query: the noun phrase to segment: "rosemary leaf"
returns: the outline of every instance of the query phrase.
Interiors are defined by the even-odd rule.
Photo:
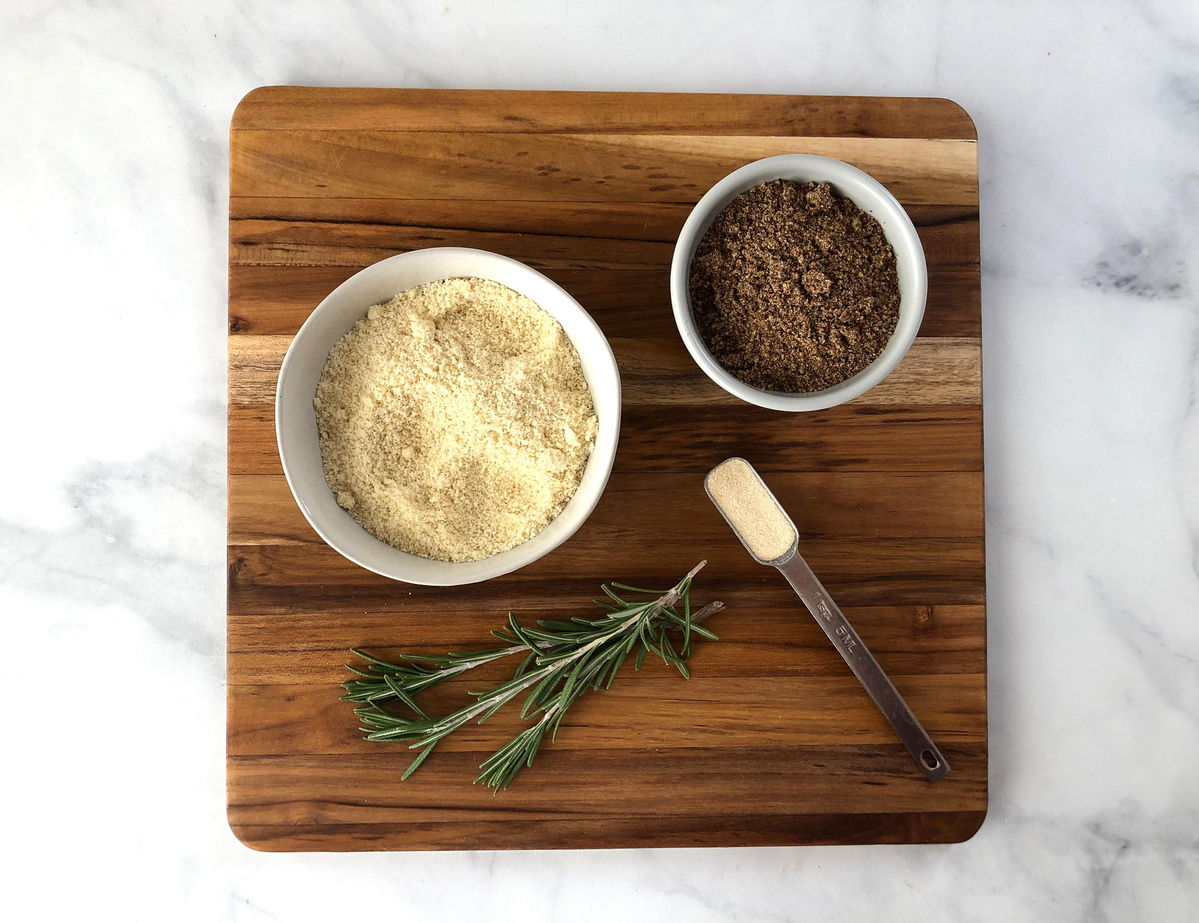
[[[524,627],[510,611],[506,627],[491,632],[505,647],[440,655],[404,654],[396,665],[354,648],[352,652],[367,662],[367,670],[348,667],[357,678],[344,683],[344,699],[361,705],[354,709],[367,739],[381,741],[408,741],[411,749],[419,751],[400,778],[405,780],[424,762],[440,740],[472,720],[481,723],[527,691],[520,717],[534,721],[483,762],[476,780],[497,791],[507,788],[522,769],[530,767],[548,731],[553,740],[569,707],[591,689],[609,689],[624,661],[635,651],[635,670],[640,670],[647,655],[653,653],[687,678],[693,636],[715,639],[715,634],[697,624],[724,607],[720,602],[709,603],[693,615],[689,595],[692,580],[706,562],[701,562],[668,591],[646,590],[619,583],[602,586],[605,597],[594,600],[606,613],[600,618],[543,619]],[[420,692],[481,665],[518,653],[525,654],[510,680],[484,691],[471,693],[476,701],[448,715],[432,718],[415,700]],[[655,597],[634,602],[614,591]],[[667,633],[680,630],[682,637],[677,649]],[[396,705],[408,710],[410,716],[391,710]]]

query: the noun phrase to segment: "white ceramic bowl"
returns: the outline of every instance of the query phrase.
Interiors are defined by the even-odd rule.
[[[759,406],[782,411],[810,411],[828,408],[856,398],[878,383],[895,368],[914,340],[923,316],[927,291],[927,271],[922,245],[908,214],[889,191],[866,173],[844,162],[816,155],[791,154],[767,158],[745,165],[718,182],[696,205],[684,225],[674,251],[671,270],[671,296],[675,320],[685,345],[701,369],[718,385],[736,397]],[[750,386],[734,377],[713,358],[697,329],[689,295],[689,273],[696,249],[712,222],[735,197],[755,186],[781,178],[798,182],[825,182],[878,220],[896,255],[901,302],[896,330],[878,358],[855,376],[821,391],[802,393],[767,391]]]
[[[562,288],[525,264],[495,253],[465,248],[431,248],[404,253],[375,263],[347,279],[319,304],[291,342],[280,371],[275,408],[277,442],[285,476],[301,511],[321,538],[345,557],[374,572],[407,583],[440,586],[470,584],[506,574],[535,561],[565,542],[590,515],[605,488],[616,453],[621,411],[621,385],[616,361],[606,338],[590,315]],[[338,505],[324,478],[313,400],[319,378],[330,349],[370,307],[414,286],[453,277],[475,277],[496,281],[532,299],[559,321],[577,351],[599,420],[594,448],[578,489],[560,515],[535,537],[516,547],[483,560],[461,563],[432,560],[400,551],[373,537]]]

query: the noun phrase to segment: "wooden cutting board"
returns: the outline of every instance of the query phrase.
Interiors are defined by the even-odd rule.
[[[274,87],[255,90],[239,105],[232,122],[229,251],[228,612],[227,816],[238,838],[268,850],[548,848],[961,841],[978,829],[988,808],[978,190],[975,129],[958,105],[935,99],[440,91]],[[323,544],[305,522],[285,484],[275,444],[272,404],[278,367],[290,339],[321,298],[358,269],[400,251],[442,245],[480,247],[523,260],[562,284],[600,323],[618,357],[625,387],[621,441],[612,477],[599,506],[576,536],[535,565],[477,586],[443,589],[400,585],[356,567]],[[790,416],[737,402],[703,377],[682,346],[672,320],[667,279],[673,244],[691,205],[719,178],[751,160],[786,152],[821,153],[853,163],[886,184],[910,212],[926,249],[931,287],[923,327],[908,356],[888,379],[851,405]],[[728,609],[708,623],[722,640],[697,645],[690,682],[658,663],[624,671],[611,691],[584,696],[533,766],[499,796],[471,783],[484,756],[512,736],[520,721],[506,714],[448,738],[412,779],[400,783],[410,750],[362,740],[350,704],[338,700],[351,645],[386,655],[487,646],[510,608],[524,619],[585,613],[604,580],[667,587],[703,557],[709,562],[693,590],[697,604],[719,597]],[[928,784],[834,649],[777,572],[754,564],[702,492],[703,473],[729,455],[743,455],[756,465],[801,528],[801,550],[946,755],[954,771],[940,784]],[[430,707],[448,710],[489,677],[429,692]]]

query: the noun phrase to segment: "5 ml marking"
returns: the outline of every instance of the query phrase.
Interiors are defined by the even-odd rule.
[[[856,649],[856,642],[847,627],[842,624],[835,627],[835,633],[842,641],[847,651],[853,653]],[[832,612],[829,607],[823,599],[817,598],[815,601],[816,608],[824,619],[831,624],[833,620]]]

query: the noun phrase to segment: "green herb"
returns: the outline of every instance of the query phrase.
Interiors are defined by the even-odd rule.
[[[686,665],[695,635],[715,640],[717,636],[697,624],[724,606],[714,601],[692,615],[689,593],[692,579],[707,562],[700,562],[676,586],[664,592],[637,588],[618,583],[602,586],[606,598],[593,600],[609,611],[597,619],[538,620],[537,627],[523,627],[510,611],[508,628],[491,633],[506,645],[492,649],[435,656],[403,654],[401,663],[388,663],[356,648],[352,652],[367,661],[367,670],[347,667],[360,678],[342,684],[348,693],[342,699],[365,704],[356,710],[368,740],[411,741],[410,748],[420,751],[400,778],[406,779],[421,765],[440,740],[475,718],[481,723],[527,690],[531,690],[522,707],[521,717],[535,721],[483,762],[477,780],[497,790],[508,787],[522,768],[530,766],[547,732],[553,740],[568,708],[589,689],[608,689],[622,664],[635,651],[635,669],[640,669],[648,652],[675,666],[685,678],[690,675]],[[512,679],[485,692],[471,693],[477,701],[445,717],[433,718],[415,700],[420,692],[483,664],[519,653],[525,654]],[[656,598],[638,602],[625,599],[617,591]],[[400,706],[411,714],[401,714],[384,705]],[[681,640],[672,641],[671,632],[681,632]]]

